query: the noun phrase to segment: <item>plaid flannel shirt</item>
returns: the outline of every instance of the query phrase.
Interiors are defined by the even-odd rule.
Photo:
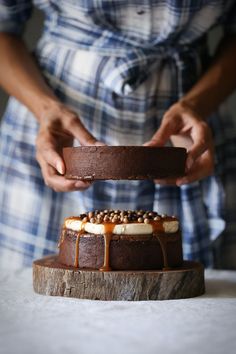
[[[223,25],[225,32],[236,33],[235,1],[195,1],[183,2],[170,0],[166,1],[84,0],[56,0],[14,1],[0,0],[0,31],[21,35],[27,20],[31,15],[33,3],[45,12],[44,31],[35,51],[35,56],[45,78],[58,97],[76,111],[87,128],[98,138],[111,145],[139,145],[148,140],[157,129],[166,110],[193,86],[206,68],[206,35],[213,26]],[[0,242],[2,255],[8,249],[18,252],[23,264],[29,264],[33,258],[55,251],[60,227],[64,217],[90,209],[110,208],[147,209],[178,216],[182,226],[184,255],[186,259],[199,259],[208,267],[212,264],[211,244],[227,228],[229,236],[235,234],[235,223],[232,216],[236,209],[236,205],[225,198],[226,192],[232,195],[236,188],[234,184],[236,168],[236,129],[234,119],[229,115],[217,112],[207,119],[213,131],[216,147],[216,174],[201,181],[179,187],[155,185],[152,181],[113,181],[95,182],[90,189],[82,193],[55,193],[44,184],[40,169],[35,159],[35,138],[39,127],[31,112],[14,98],[11,98],[3,118],[0,135]]]

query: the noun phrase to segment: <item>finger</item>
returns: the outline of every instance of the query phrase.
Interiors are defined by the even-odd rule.
[[[165,178],[163,179],[156,179],[154,180],[155,184],[164,185],[176,185],[176,183],[177,179],[175,178]]]
[[[56,150],[52,143],[46,143],[43,148],[40,148],[40,153],[37,153],[37,157],[38,161],[40,159],[45,161],[56,170],[59,174],[64,175],[65,173],[65,165],[63,160],[59,153]]]
[[[85,127],[77,115],[72,115],[67,124],[66,123],[66,128],[72,136],[73,136],[79,141],[81,145],[88,146],[97,146],[106,145],[102,142],[97,140]]]
[[[142,145],[147,146],[163,146],[169,140],[170,136],[176,134],[179,130],[179,121],[176,116],[176,119],[172,119],[175,117],[169,116],[164,116],[161,124],[159,128],[149,141]]]
[[[194,164],[194,161],[198,159],[204,152],[208,150],[211,155],[213,160],[213,142],[211,134],[209,128],[205,122],[201,122],[203,123],[197,125],[194,129],[192,135],[193,142],[192,146],[188,149],[188,154],[186,164],[188,170],[190,170],[192,165]]]
[[[47,180],[47,185],[55,191],[58,192],[64,192],[79,191],[83,191],[90,187],[91,186],[91,182],[76,181],[68,180],[66,178],[62,176],[59,176],[56,174],[52,175],[48,175]]]
[[[151,140],[148,141],[143,144],[143,146],[150,147],[160,147],[164,145],[166,143],[162,143],[154,138],[154,135],[151,139]]]
[[[44,160],[42,159],[44,158],[39,158],[38,161],[40,165],[43,177],[46,185],[54,190],[54,191],[59,192],[64,192],[80,190],[84,190],[90,187],[91,186],[91,182],[78,181],[74,180],[68,180],[63,176],[58,176],[57,171]]]
[[[192,182],[200,180],[209,176],[212,175],[214,168],[214,162],[212,158],[210,151],[206,151],[194,164],[193,166],[188,172],[185,176],[181,177],[176,180],[176,184],[179,186],[185,184],[192,183]]]

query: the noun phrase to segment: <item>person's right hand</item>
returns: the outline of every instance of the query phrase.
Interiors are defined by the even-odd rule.
[[[104,145],[103,143],[96,140],[85,128],[77,114],[64,105],[58,102],[52,102],[48,107],[43,110],[39,120],[40,126],[36,142],[36,158],[41,168],[42,174],[46,185],[50,187],[57,192],[63,192],[87,189],[91,184],[91,182],[78,181],[74,180],[68,180],[64,177],[65,171],[65,165],[62,156],[62,147],[73,146],[73,140],[76,139],[83,145],[89,146],[96,145]]]

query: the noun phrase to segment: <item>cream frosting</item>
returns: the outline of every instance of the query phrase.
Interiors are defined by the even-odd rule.
[[[115,224],[112,233],[119,235],[137,235],[152,234],[154,230],[152,223],[147,224],[143,223],[129,223],[125,224],[119,223],[121,224]],[[103,223],[99,224],[87,222],[82,222],[84,221],[74,218],[69,218],[65,220],[65,227],[74,231],[78,232],[83,230],[89,233],[100,235],[98,234],[104,234],[106,230],[106,227]],[[173,233],[177,232],[179,228],[179,224],[178,220],[174,219],[172,220],[166,220],[168,221],[163,220],[159,221],[162,223],[163,229],[165,233]]]

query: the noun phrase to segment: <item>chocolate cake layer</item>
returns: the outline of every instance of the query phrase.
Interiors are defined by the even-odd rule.
[[[112,235],[109,246],[109,265],[112,270],[154,270],[166,268],[166,262],[168,263],[168,267],[173,268],[181,267],[183,260],[181,234],[179,230],[178,232],[171,234],[160,233],[158,234],[162,242],[154,235]],[[98,235],[90,234],[85,232],[80,234],[78,239],[78,232],[67,229],[63,229],[60,243],[59,258],[59,263],[69,266],[76,266],[83,269],[101,269],[104,264],[105,252],[104,235]],[[164,263],[164,252],[167,258]]]
[[[157,179],[171,177],[176,177],[184,175],[186,158],[186,149],[182,148],[166,147],[154,147],[132,146],[104,146],[90,147],[85,146],[81,147],[63,148],[63,155],[66,167],[66,178],[70,179],[87,180],[104,180],[111,179],[116,180],[125,179],[130,180]]]

